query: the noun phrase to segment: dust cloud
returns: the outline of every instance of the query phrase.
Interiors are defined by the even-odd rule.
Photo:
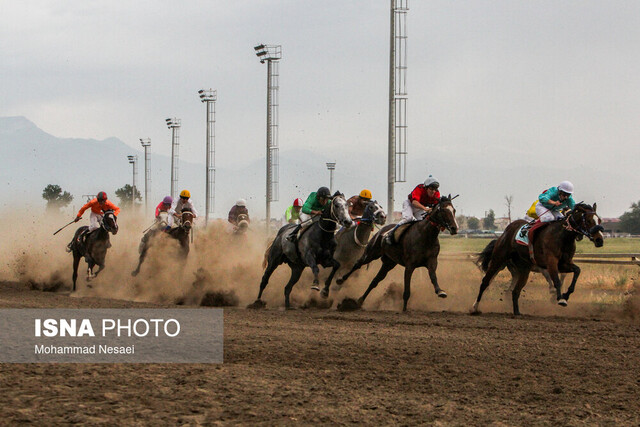
[[[69,292],[70,297],[98,297],[170,305],[236,306],[245,307],[256,300],[263,271],[262,263],[266,249],[271,241],[260,227],[253,225],[244,236],[231,235],[224,220],[216,220],[205,229],[201,223],[194,228],[190,254],[186,260],[181,259],[178,242],[163,234],[155,240],[137,277],[130,276],[138,261],[138,247],[144,231],[153,220],[122,212],[118,219],[119,231],[110,237],[113,247],[107,252],[106,267],[95,280],[86,282],[86,262],[81,259],[76,293],[70,292],[72,285],[72,255],[64,250],[77,228],[88,223],[87,219],[69,226],[54,236],[53,232],[71,220],[68,216],[51,214],[25,214],[18,223],[6,221],[0,224],[0,280],[27,283],[35,290]],[[467,312],[475,300],[483,274],[472,262],[441,259],[437,271],[439,286],[449,294],[447,299],[437,298],[426,269],[417,269],[413,275],[408,310]],[[520,298],[521,312],[531,315],[583,316],[602,314],[603,306],[589,303],[594,293],[578,287],[567,308],[559,307],[550,299],[546,282],[539,274],[532,274]],[[292,304],[302,308],[336,308],[341,301],[350,298],[357,299],[362,295],[380,267],[380,261],[375,261],[367,268],[362,268],[340,287],[333,283],[328,301],[321,299],[318,293],[310,289],[314,277],[307,268],[291,293]],[[363,305],[364,310],[401,310],[404,290],[403,267],[398,266],[372,291]],[[484,294],[480,309],[485,312],[512,313],[509,273],[502,271]],[[290,268],[281,264],[272,276],[262,298],[268,308],[284,307],[284,287],[289,278]],[[640,319],[639,293],[636,284],[621,310],[626,318]],[[321,285],[329,273],[329,269],[321,269]]]

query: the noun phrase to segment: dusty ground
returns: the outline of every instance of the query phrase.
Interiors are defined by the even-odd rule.
[[[225,360],[223,365],[134,364],[129,365],[71,364],[0,364],[0,411],[3,415],[2,423],[31,422],[42,424],[74,422],[91,423],[182,423],[263,424],[392,424],[566,424],[637,425],[640,421],[640,328],[637,322],[610,320],[605,316],[571,317],[527,316],[518,319],[506,314],[484,314],[475,318],[464,313],[415,311],[404,314],[393,311],[369,311],[342,313],[332,310],[299,310],[286,312],[276,308],[258,311],[235,308],[225,310]],[[152,304],[65,295],[29,290],[27,285],[4,281],[0,285],[0,307],[158,307]]]

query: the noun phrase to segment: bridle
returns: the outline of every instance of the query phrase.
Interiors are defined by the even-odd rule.
[[[451,225],[442,219],[440,215],[436,216],[436,212],[437,213],[442,210],[441,206],[442,206],[440,202],[436,204],[436,205],[427,216],[425,216],[424,220],[428,220],[432,225],[440,230],[447,229],[451,234],[452,230]]]
[[[100,224],[103,229],[108,233],[112,231],[113,229],[117,228],[117,224],[115,214],[114,216],[113,210],[108,210],[104,212],[103,216],[100,221]],[[109,217],[113,220],[114,228],[110,225],[104,220],[108,217]]]
[[[327,218],[321,216],[319,222],[318,220],[318,225],[322,231],[324,231],[328,233],[333,233],[335,230],[336,226],[340,224],[339,220],[337,216],[334,211],[335,204],[333,203],[333,199],[341,197],[342,196],[337,196],[335,197],[329,201],[330,205],[330,216]],[[322,221],[327,221],[332,222],[336,225],[333,228],[333,230],[329,230],[322,227]]]
[[[587,230],[586,217],[587,214],[592,214],[599,218],[593,209],[588,210],[583,207],[576,209],[581,205],[577,205],[566,217],[563,226],[565,230],[586,236],[592,243],[594,240],[593,234],[604,231],[603,225],[598,224]],[[577,222],[574,217],[576,213],[581,213],[581,223]]]

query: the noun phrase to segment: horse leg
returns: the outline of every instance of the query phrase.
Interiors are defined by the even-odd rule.
[[[562,297],[564,300],[568,301],[570,295],[574,292],[576,283],[580,274],[581,270],[577,265],[572,263],[561,267],[561,271],[562,273],[561,278],[562,276],[561,283],[564,278],[566,272],[573,272],[573,276],[572,281],[566,293],[563,294]]]
[[[516,316],[521,314],[519,310],[519,306],[518,302],[521,291],[526,284],[530,273],[530,271],[522,272],[524,271],[518,271],[513,277],[516,281],[514,288],[513,286],[512,295],[513,311]]]
[[[73,291],[76,291],[76,283],[78,275],[78,269],[81,256],[74,251],[73,268],[72,280],[73,282]]]
[[[557,304],[563,306],[567,306],[567,301],[563,298],[562,293],[562,284],[559,278],[558,266],[557,259],[551,258],[547,263],[548,271],[551,278],[554,284],[556,292],[556,296]],[[574,274],[574,281],[576,278]]]
[[[385,278],[389,271],[393,269],[397,264],[389,258],[383,256],[383,263],[379,271],[372,281],[369,286],[365,292],[358,300],[358,305],[361,306],[368,295],[378,284],[381,281]]]
[[[310,267],[313,273],[314,277],[313,284],[310,289],[314,290],[319,291],[319,268],[317,264],[316,260],[311,250],[307,250],[305,253],[303,258],[305,263]]]
[[[259,293],[256,302],[261,301],[261,297],[266,287],[271,276],[275,270],[278,266],[278,264],[274,261],[270,260],[263,274],[260,285]]]
[[[427,267],[430,279],[433,285],[436,295],[441,298],[447,298],[447,293],[440,288],[438,282],[436,273],[437,265],[437,257],[431,257],[427,263]]]
[[[482,280],[478,295],[472,307],[471,314],[480,314],[478,307],[484,292],[489,285],[491,281],[498,272],[502,270],[503,266],[502,262],[498,262],[494,257],[490,262],[487,271],[484,276]]]
[[[144,261],[146,257],[147,251],[148,249],[146,245],[145,245],[142,250],[139,257],[139,262],[136,268],[131,274],[134,277],[138,275],[142,264]]]
[[[344,275],[336,280],[336,284],[341,285],[349,278],[352,273],[359,269],[364,265],[368,264],[377,258],[373,252],[375,251],[371,250],[368,253],[365,249],[365,252],[356,262],[349,272]],[[366,248],[369,249],[369,247]]]
[[[411,290],[410,289],[411,283],[411,279],[414,269],[413,267],[405,266],[404,281],[403,304],[403,312],[407,312],[407,304],[410,297]]]
[[[323,298],[327,298],[329,294],[329,291],[330,285],[335,274],[338,270],[340,268],[340,264],[337,260],[333,259],[332,258],[333,267],[331,272],[325,282],[325,286],[321,292],[321,294]]]
[[[285,297],[285,309],[291,309],[290,300],[290,294],[294,285],[297,283],[304,269],[299,267],[292,267],[292,272],[289,281],[285,287],[284,291]]]

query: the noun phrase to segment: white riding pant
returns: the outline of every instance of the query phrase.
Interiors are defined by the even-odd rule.
[[[304,223],[304,222],[309,220],[313,217],[312,216],[302,212],[300,212],[299,216],[301,224],[302,223]]]
[[[414,207],[409,199],[405,199],[402,206],[402,218],[399,224],[403,224],[414,221],[418,221],[422,219],[425,212],[423,209],[418,208]]]
[[[536,212],[541,222],[549,222],[554,221],[558,219],[565,218],[560,211],[550,210],[542,205],[540,202],[536,206]]]
[[[103,216],[102,214],[97,214],[92,211],[91,210],[90,217],[90,224],[87,232],[90,232],[100,228],[100,221],[102,220]]]

